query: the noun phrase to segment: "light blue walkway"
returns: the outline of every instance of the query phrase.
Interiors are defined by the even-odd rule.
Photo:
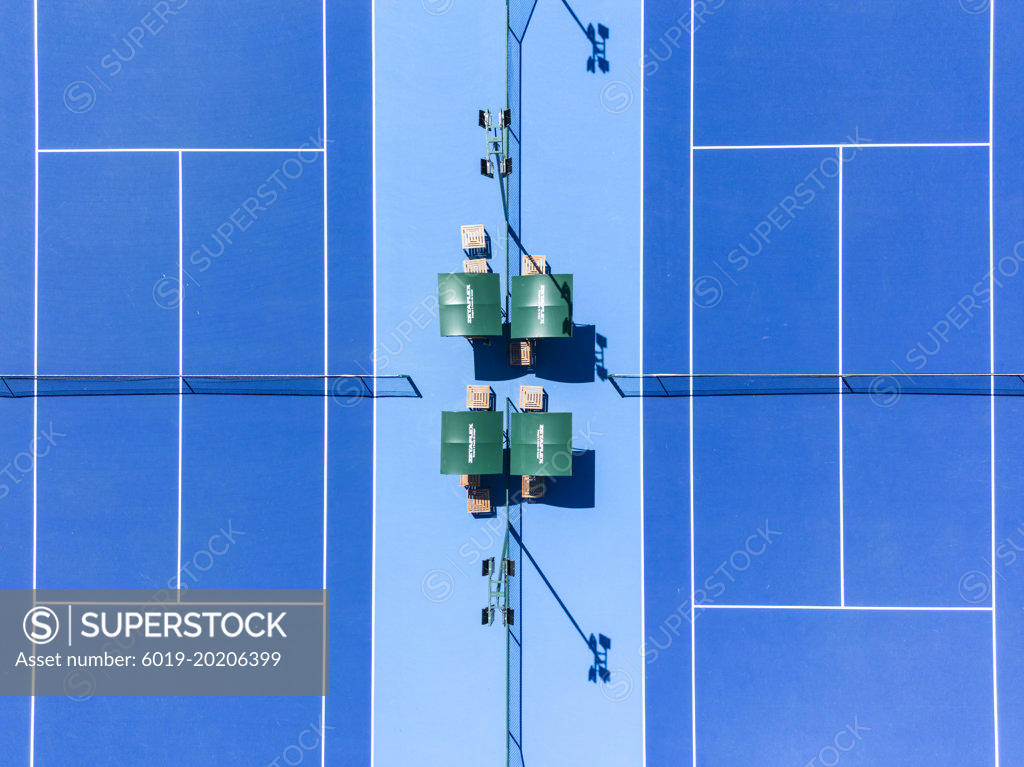
[[[476,110],[505,104],[505,19],[503,5],[456,3],[434,16],[415,3],[377,6],[377,283],[378,361],[382,370],[413,371],[425,400],[377,407],[375,750],[378,767],[407,764],[411,752],[424,764],[501,763],[504,758],[505,641],[501,627],[481,628],[478,616],[487,599],[479,558],[500,555],[503,521],[471,519],[455,478],[438,475],[440,411],[465,407],[465,385],[474,382],[474,357],[467,342],[439,337],[434,309],[437,271],[461,269],[459,225],[484,222],[493,238],[495,271],[504,271],[502,214],[497,184],[477,174],[485,137],[476,124]],[[586,681],[591,655],[535,572],[523,561],[517,569],[524,581],[523,745],[527,764],[638,765],[641,755],[640,413],[637,403],[622,403],[607,382],[565,383],[526,377],[491,383],[501,404],[507,395],[517,400],[519,383],[544,384],[551,409],[573,411],[576,449],[593,452],[576,464],[581,475],[593,458],[594,500],[577,509],[540,503],[524,507],[523,538],[584,629],[612,637],[612,684],[601,688]],[[523,69],[523,152],[523,241],[532,252],[546,255],[553,269],[575,274],[575,322],[607,338],[605,366],[639,366],[640,213],[639,114],[615,115],[604,107],[600,92],[608,79],[585,72],[589,43],[559,1],[540,0],[525,38]],[[611,2],[591,2],[576,9],[589,19],[609,25],[622,67],[639,47],[640,10]]]

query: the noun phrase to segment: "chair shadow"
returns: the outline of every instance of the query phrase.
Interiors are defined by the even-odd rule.
[[[492,247],[490,233],[485,231],[485,244],[483,247],[469,248],[464,249],[463,252],[468,258],[481,258],[490,259],[492,256]]]
[[[546,489],[544,497],[534,502],[537,503],[561,508],[588,509],[595,507],[595,468],[596,460],[595,450],[573,451],[573,474],[568,477],[547,477],[545,481]]]

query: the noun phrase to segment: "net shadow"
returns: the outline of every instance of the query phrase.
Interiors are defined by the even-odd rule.
[[[336,375],[185,375],[10,375],[0,376],[0,398],[99,396],[210,395],[364,398],[418,398],[422,396],[411,377],[407,375],[340,374]]]
[[[658,397],[784,395],[807,395],[864,394],[875,397],[897,397],[903,395],[1024,396],[1024,377],[1018,374],[917,374],[898,373],[894,374],[812,374],[694,374],[613,374],[608,377],[621,397]]]

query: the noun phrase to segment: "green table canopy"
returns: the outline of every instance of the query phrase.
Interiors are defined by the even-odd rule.
[[[499,411],[443,411],[442,416],[441,455],[440,474],[499,474],[503,472],[503,413]]]
[[[450,273],[438,275],[438,292],[441,336],[475,337],[502,336],[501,302],[499,276],[494,273]]]
[[[573,276],[566,274],[546,274],[511,277],[511,339],[568,338],[572,336],[572,322]]]
[[[572,476],[572,413],[514,413],[510,417],[511,475],[548,476]]]

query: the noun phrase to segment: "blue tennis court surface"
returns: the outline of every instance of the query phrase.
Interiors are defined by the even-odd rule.
[[[119,764],[299,765],[585,765],[675,767],[993,767],[1024,764],[1024,473],[1024,406],[1015,395],[1024,365],[1024,61],[1024,10],[1006,0],[487,0],[258,0],[253,2],[21,0],[0,5],[0,242],[0,588],[327,588],[330,593],[330,694],[322,697],[95,697],[72,682],[65,697],[0,698],[0,766]],[[573,476],[550,481],[543,499],[506,505],[501,477],[485,479],[496,513],[467,515],[467,491],[437,469],[440,412],[465,409],[468,383],[491,387],[498,410],[517,409],[520,385],[543,386],[549,411],[572,413]],[[439,337],[438,273],[462,272],[461,225],[486,227],[489,265],[503,285],[523,270],[521,254],[544,254],[551,274],[573,274],[572,338],[538,341],[533,366],[511,367],[505,337],[486,345]],[[489,592],[480,562],[515,551],[515,627],[479,623]],[[508,180],[479,175],[486,146],[477,111],[511,109]],[[152,387],[166,396],[41,396],[95,377],[94,390]],[[603,664],[589,634],[609,639],[606,681],[587,679]],[[763,394],[798,375],[809,394]],[[192,395],[236,384],[259,396]]]
[[[770,3],[726,0],[682,10],[668,3],[645,4],[645,373],[810,373],[873,375],[870,395],[682,398],[645,401],[646,756],[648,764],[742,765],[995,765],[1020,761],[1019,705],[1015,672],[1021,649],[1021,573],[1015,570],[1019,537],[1015,404],[987,397],[916,396],[898,382],[926,374],[1001,372],[1014,365],[1019,327],[1020,193],[1010,190],[1008,176],[1019,180],[1016,61],[1006,45],[1021,34],[1021,14],[1005,3]],[[689,266],[675,257],[683,242],[693,244]],[[672,329],[651,317],[679,317]]]
[[[369,3],[325,9],[321,2],[208,4],[173,0],[113,4],[40,2],[5,4],[2,13],[5,59],[3,140],[4,200],[3,317],[9,319],[1,355],[7,373],[39,375],[224,373],[321,375],[331,369],[353,373],[372,372],[372,39]],[[344,764],[369,763],[372,545],[372,402],[368,399],[300,397],[115,397],[12,400],[1,421],[6,464],[1,560],[3,585],[187,588],[280,586],[337,589],[341,607],[332,613],[332,694],[321,698],[88,698],[88,690],[70,689],[67,698],[7,699],[3,704],[0,764],[267,764],[284,759]],[[38,179],[38,224],[31,190]]]

